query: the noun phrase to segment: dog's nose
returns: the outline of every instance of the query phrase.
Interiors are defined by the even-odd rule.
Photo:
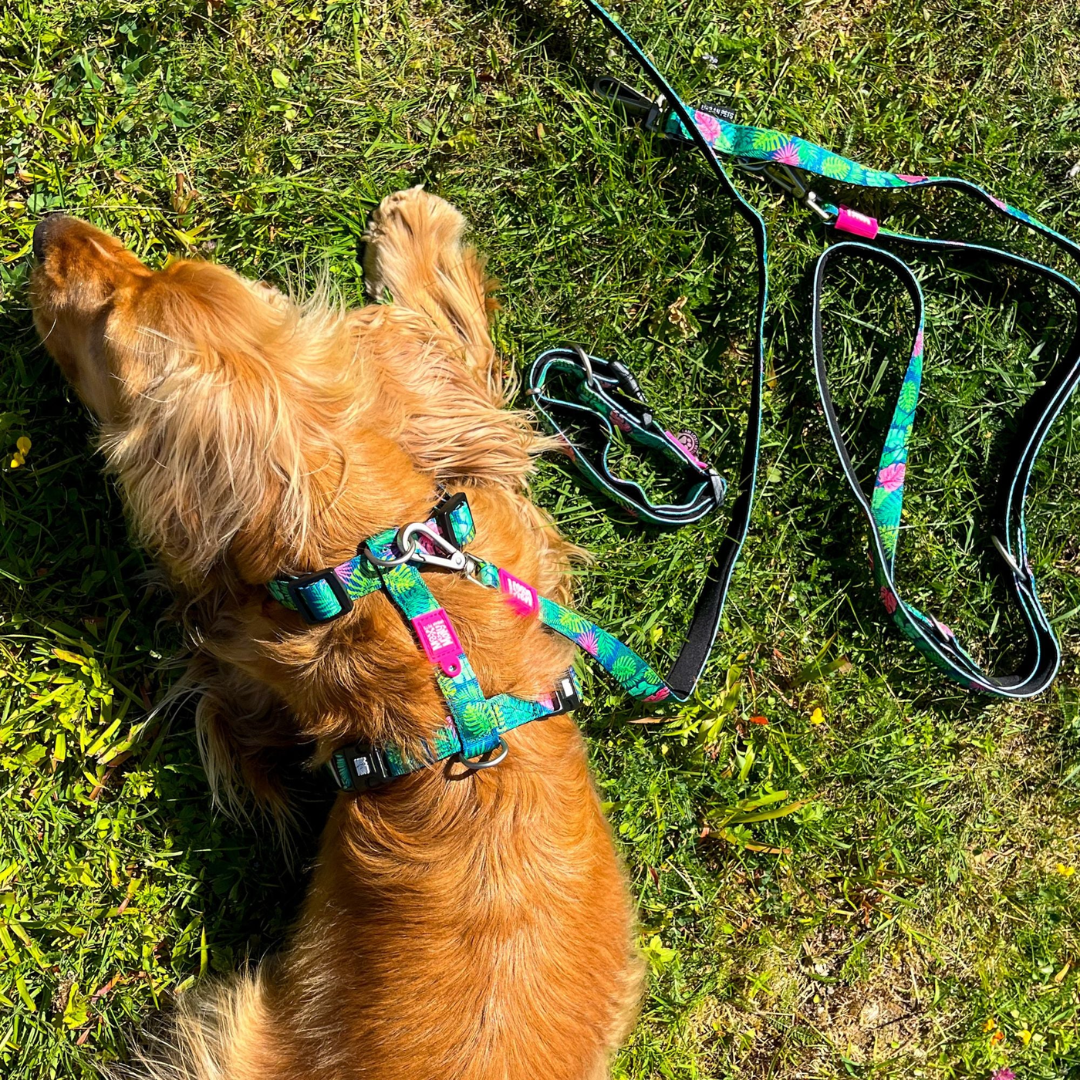
[[[40,262],[44,261],[49,244],[56,236],[72,219],[61,213],[53,213],[42,219],[35,228],[32,240],[32,247],[35,258]]]

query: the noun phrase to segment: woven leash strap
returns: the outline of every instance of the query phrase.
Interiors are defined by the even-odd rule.
[[[795,170],[847,185],[891,191],[938,187],[953,189],[979,200],[994,214],[1022,224],[1080,263],[1080,248],[1068,238],[970,182],[958,178],[905,175],[870,169],[813,143],[766,128],[734,124],[717,110],[687,107],[639,46],[595,0],[585,0],[586,6],[626,48],[662,98],[649,115],[649,125],[668,137],[695,145],[739,213],[751,225],[757,258],[758,314],[747,428],[737,499],[726,536],[714,560],[683,649],[667,681],[678,698],[689,696],[711,651],[734,565],[746,534],[755,491],[755,476],[760,444],[764,317],[768,301],[767,237],[763,220],[734,187],[717,155],[731,157],[738,168],[765,175],[805,201],[841,239],[820,256],[815,269],[812,318],[815,375],[830,432],[845,475],[869,523],[875,575],[885,607],[907,637],[938,667],[967,688],[1014,699],[1036,695],[1052,682],[1060,662],[1060,647],[1038,598],[1027,551],[1024,502],[1033,466],[1047,433],[1080,380],[1080,285],[1053,267],[998,247],[896,233],[882,228],[875,219],[844,206],[821,202],[802,183]],[[1015,672],[1002,677],[984,672],[943,622],[903,601],[896,587],[895,566],[909,440],[922,381],[923,359],[923,299],[918,280],[903,260],[869,240],[940,250],[962,249],[1029,270],[1063,287],[1076,304],[1077,328],[1072,341],[1019,421],[1017,436],[1000,484],[999,537],[993,538],[1006,570],[1006,583],[1028,629],[1027,653]],[[917,325],[911,354],[871,496],[864,495],[846,447],[827,382],[821,312],[826,267],[834,258],[863,258],[890,270],[913,299]],[[632,106],[643,99],[631,92]],[[769,170],[780,170],[785,182]]]

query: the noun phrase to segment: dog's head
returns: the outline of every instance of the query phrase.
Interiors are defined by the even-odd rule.
[[[253,583],[267,580],[282,569],[315,569],[337,555],[347,557],[366,516],[358,506],[339,507],[349,513],[335,516],[347,473],[351,490],[367,487],[369,510],[378,505],[378,486],[357,472],[394,470],[397,485],[414,473],[400,448],[379,434],[377,417],[361,414],[372,403],[357,392],[354,343],[344,313],[324,304],[299,306],[276,290],[246,280],[225,267],[201,261],[175,261],[160,271],[151,270],[114,238],[82,221],[56,214],[41,221],[32,241],[38,263],[32,278],[31,298],[35,323],[49,352],[100,424],[102,448],[123,489],[136,528],[179,585],[197,586],[213,568],[227,570],[233,578]],[[337,553],[332,517],[351,516]],[[423,480],[421,501],[429,496],[430,480]]]

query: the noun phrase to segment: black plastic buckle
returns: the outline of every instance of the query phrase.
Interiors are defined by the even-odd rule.
[[[310,625],[317,625],[329,622],[351,611],[354,602],[333,569],[329,569],[302,577],[290,580],[285,583],[288,594],[302,618]],[[315,612],[308,602],[304,590],[321,582],[327,585],[339,605],[339,610],[331,614],[321,615]]]
[[[383,751],[375,747],[364,744],[357,744],[337,751],[351,785],[348,790],[360,792],[385,785],[396,778],[391,771],[388,761]]]
[[[572,671],[568,671],[560,678],[559,683],[552,695],[553,704],[555,707],[549,715],[554,716],[563,715],[574,711],[581,703],[581,694]]]
[[[468,500],[465,493],[460,492],[443,500],[434,508],[433,517],[437,527],[442,536],[460,550],[465,546],[466,540],[457,534],[451,514],[463,505],[467,505]]]
[[[647,402],[643,392],[636,379],[628,368],[620,361],[609,361],[609,366],[613,372],[622,392],[635,399],[642,405],[647,407]]]

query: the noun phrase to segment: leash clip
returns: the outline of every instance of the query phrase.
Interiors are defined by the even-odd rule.
[[[440,533],[426,524],[419,522],[413,522],[402,527],[397,536],[396,545],[404,554],[404,560],[423,566],[433,566],[460,572],[471,573],[474,569],[474,563],[468,556]]]
[[[793,198],[804,203],[826,223],[831,222],[833,215],[818,202],[818,195],[804,183],[796,170],[787,164],[762,163],[749,160],[739,162],[739,167],[744,171],[763,176],[776,187]]]

